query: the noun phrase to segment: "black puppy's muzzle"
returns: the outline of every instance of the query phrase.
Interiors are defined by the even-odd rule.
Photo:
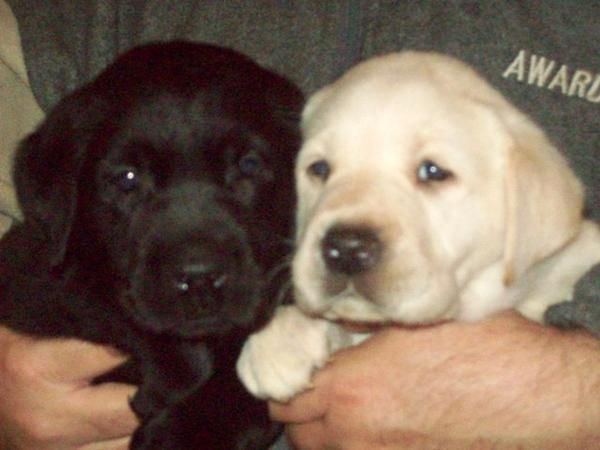
[[[134,253],[130,259],[130,289],[127,301],[131,314],[139,325],[154,332],[193,338],[212,333],[225,332],[233,326],[244,326],[252,322],[259,297],[261,275],[255,260],[248,233],[249,224],[242,223],[243,218],[235,207],[217,196],[213,191],[189,186],[184,190],[176,190],[143,210],[136,218],[133,232],[136,243]]]
[[[156,300],[157,307],[166,300],[165,307],[167,311],[171,308],[170,315],[178,316],[182,323],[188,322],[201,318],[206,318],[218,315],[221,308],[225,305],[232,283],[240,283],[243,276],[242,270],[243,262],[234,254],[229,254],[226,249],[220,247],[220,243],[207,234],[201,237],[192,237],[179,244],[159,245],[157,249],[156,263],[150,265],[149,277],[158,277],[156,288],[160,295]]]

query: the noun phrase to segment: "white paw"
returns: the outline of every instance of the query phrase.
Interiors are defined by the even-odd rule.
[[[263,330],[251,336],[246,342],[237,363],[237,372],[244,385],[255,396],[262,399],[270,399],[283,402],[306,389],[310,388],[312,375],[315,370],[325,364],[333,351],[344,345],[344,336],[337,326],[327,321],[308,317],[293,306],[285,306],[278,309],[273,319]]]

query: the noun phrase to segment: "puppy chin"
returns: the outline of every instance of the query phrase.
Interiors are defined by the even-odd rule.
[[[348,287],[346,290],[334,296],[328,296],[319,289],[312,290],[297,288],[295,290],[295,297],[296,305],[308,315],[322,318],[337,322],[352,323],[364,323],[379,324],[387,321],[385,313],[380,306],[366,299],[356,292],[352,287]]]
[[[425,288],[423,292],[403,293],[387,293],[385,297],[374,301],[363,296],[350,287],[338,295],[332,296],[325,295],[321,290],[295,288],[296,305],[307,314],[340,323],[346,328],[370,329],[379,327],[386,324],[409,325],[425,325],[453,319],[457,316],[458,306],[456,299],[456,292],[450,280],[430,280],[433,285],[443,284],[447,289]]]
[[[360,323],[378,323],[385,322],[386,318],[378,306],[371,302],[360,297],[350,296],[344,296],[332,300],[331,307],[323,312],[323,317],[329,320]]]

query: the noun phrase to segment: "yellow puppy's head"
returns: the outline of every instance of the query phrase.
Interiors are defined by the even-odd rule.
[[[550,143],[541,130],[466,65],[449,57],[431,53],[404,52],[378,57],[358,65],[333,84],[322,89],[309,100],[303,115],[304,144],[297,160],[296,176],[299,202],[297,216],[297,251],[292,265],[297,302],[305,311],[339,321],[424,323],[451,318],[477,318],[510,305],[503,304],[505,289],[536,263],[550,254],[576,234],[581,219],[582,188],[562,156]]]

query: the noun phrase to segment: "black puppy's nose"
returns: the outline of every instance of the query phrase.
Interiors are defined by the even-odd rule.
[[[193,292],[202,293],[214,293],[220,291],[225,285],[227,281],[227,275],[222,268],[214,264],[198,263],[188,263],[181,268],[175,281],[175,287],[180,294],[188,294]]]
[[[382,244],[375,231],[367,227],[353,227],[335,226],[328,231],[322,241],[321,246],[322,256],[328,268],[333,272],[349,275],[356,275],[368,271],[377,265],[381,259],[382,251]]]

